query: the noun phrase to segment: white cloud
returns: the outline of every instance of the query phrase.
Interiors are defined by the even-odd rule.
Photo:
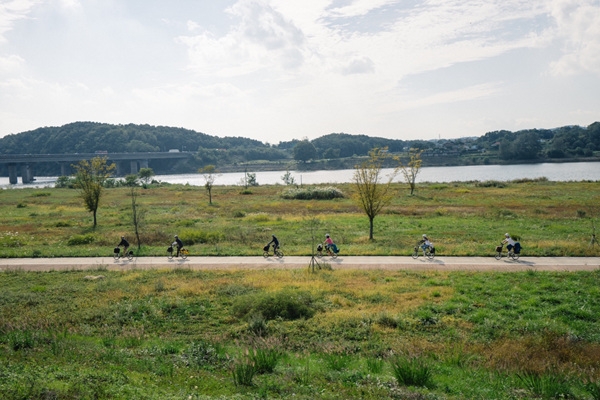
[[[551,65],[551,71],[557,75],[570,75],[585,71],[600,75],[600,2],[592,0],[554,0],[552,10],[552,15],[556,21],[558,38],[563,41],[563,54],[560,59]]]
[[[0,56],[0,74],[11,73],[17,72],[23,65],[25,61],[24,59],[17,55],[9,55],[7,56]]]
[[[5,32],[11,30],[18,21],[27,17],[27,15],[34,6],[39,3],[40,0],[10,0],[0,3],[0,43],[7,41],[4,36]]]

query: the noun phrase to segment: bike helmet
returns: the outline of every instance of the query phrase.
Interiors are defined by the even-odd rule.
[[[326,234],[325,237],[328,238],[331,236],[328,234]]]
[[[125,239],[124,235],[123,237],[122,235],[121,239]]]
[[[174,238],[178,238],[178,235],[175,235]]]
[[[505,237],[507,238],[510,237],[509,233],[505,233]]]
[[[275,238],[275,235],[273,233],[272,237]]]
[[[425,238],[428,236],[425,234],[423,234],[422,237]]]

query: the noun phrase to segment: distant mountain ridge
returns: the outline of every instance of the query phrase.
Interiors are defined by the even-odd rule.
[[[193,153],[193,157],[174,166],[158,163],[152,166],[157,170],[168,170],[172,172],[194,172],[201,166],[213,164],[219,167],[238,168],[244,163],[263,162],[294,162],[294,148],[303,140],[293,140],[271,145],[257,140],[240,137],[219,137],[183,128],[132,124],[111,124],[95,122],[74,122],[58,127],[44,127],[0,138],[0,154],[51,154],[109,152],[146,152],[167,151],[174,149]],[[335,160],[367,155],[373,147],[387,147],[391,153],[400,153],[412,147],[424,150],[423,157],[454,165],[468,163],[494,163],[500,161],[586,158],[597,157],[600,150],[600,121],[585,127],[571,125],[552,129],[532,129],[512,132],[504,130],[489,132],[480,137],[433,140],[412,140],[390,139],[359,134],[331,133],[309,141],[315,147],[312,159],[323,163],[322,168],[335,168],[343,165]]]

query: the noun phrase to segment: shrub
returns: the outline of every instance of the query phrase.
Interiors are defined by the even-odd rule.
[[[256,367],[251,363],[246,361],[236,363],[232,369],[232,374],[235,385],[240,386],[253,386],[253,379],[256,373]]]
[[[335,371],[341,371],[347,368],[350,363],[350,358],[347,354],[328,353],[323,356],[326,364],[329,369]]]
[[[249,353],[249,358],[252,363],[255,367],[256,373],[260,374],[267,373],[272,373],[277,365],[282,356],[282,353],[276,349],[272,348],[264,349],[258,348],[260,349],[255,349]]]
[[[398,357],[391,361],[394,376],[399,384],[407,386],[413,386],[428,387],[432,385],[432,372],[430,366],[421,359],[419,358],[412,358]]]
[[[313,188],[289,189],[284,191],[280,196],[285,199],[308,200],[329,200],[337,198],[344,198],[345,196],[343,192],[337,188],[333,187],[317,187]]]
[[[487,180],[489,181],[477,182],[476,185],[478,187],[488,187],[503,188],[507,186],[508,185],[504,182],[493,180]]]
[[[203,341],[191,343],[187,349],[183,353],[182,357],[187,365],[199,367],[199,368],[210,369],[220,367],[227,363],[228,357],[223,354],[221,349]]]
[[[538,397],[555,399],[553,398],[572,398],[572,393],[568,382],[564,377],[554,374],[539,374],[535,372],[525,372],[517,374],[518,379],[524,384],[526,388]]]
[[[286,320],[293,320],[312,317],[315,313],[314,302],[311,293],[291,291],[283,291],[276,293],[257,293],[238,297],[234,303],[233,308],[234,314],[239,317],[244,317],[250,315],[261,315],[267,320],[272,320],[278,318]]]
[[[369,357],[366,361],[367,369],[370,373],[375,374],[380,374],[383,370],[384,362],[382,358]]]
[[[92,234],[88,234],[84,235],[74,235],[70,237],[67,241],[68,245],[84,245],[93,243],[95,240],[95,236]]]
[[[225,235],[220,232],[209,232],[200,230],[188,229],[184,229],[179,235],[185,246],[189,246],[194,244],[203,243],[210,243],[212,244],[217,243],[225,239]]]

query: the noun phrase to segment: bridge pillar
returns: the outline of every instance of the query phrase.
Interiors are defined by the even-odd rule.
[[[28,164],[22,164],[21,167],[21,171],[22,183],[25,184],[31,183],[32,179],[33,181],[33,176],[30,165]]]
[[[69,166],[67,163],[60,163],[61,171],[61,176],[68,176],[70,171]]]
[[[138,165],[137,160],[134,160],[130,162],[131,168],[131,174],[137,174],[138,172]]]
[[[143,168],[148,168],[148,160],[146,159],[142,160],[139,160],[140,168],[140,169]]]
[[[17,168],[16,164],[8,164],[9,182],[11,184],[16,184],[18,183],[17,179]]]

